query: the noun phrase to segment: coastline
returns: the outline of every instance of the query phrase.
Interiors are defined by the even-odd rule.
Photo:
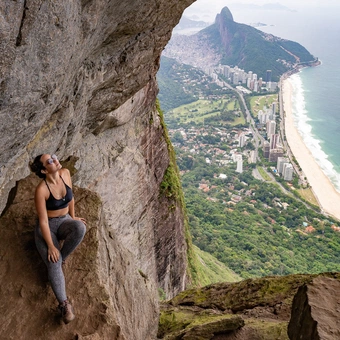
[[[327,176],[323,172],[311,153],[304,143],[294,123],[292,108],[292,101],[293,89],[289,77],[282,80],[282,96],[284,112],[284,126],[286,139],[292,153],[298,162],[310,185],[319,203],[321,209],[326,213],[340,220],[340,211],[339,207],[340,201],[340,193],[336,191],[333,185]]]

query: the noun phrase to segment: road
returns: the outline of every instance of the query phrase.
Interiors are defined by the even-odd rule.
[[[238,94],[241,101],[245,109],[245,118],[247,123],[249,123],[249,128],[250,128],[253,135],[254,140],[255,144],[255,149],[256,159],[258,159],[258,148],[262,145],[263,145],[264,140],[263,138],[255,127],[255,122],[251,115],[246,103],[243,92],[237,89],[236,89],[226,82],[222,80],[223,86],[224,86],[234,91]]]

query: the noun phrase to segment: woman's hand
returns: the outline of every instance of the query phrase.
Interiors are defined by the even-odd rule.
[[[53,246],[48,247],[48,261],[50,262],[54,262],[54,263],[58,261],[59,259],[60,253],[58,249],[53,245]]]
[[[78,220],[82,222],[86,225],[86,220],[84,218],[78,217],[74,217],[74,220]]]

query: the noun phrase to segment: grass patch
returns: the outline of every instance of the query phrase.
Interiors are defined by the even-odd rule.
[[[272,179],[262,167],[258,166],[257,165],[257,169],[261,176],[265,181],[271,181]]]
[[[308,202],[316,206],[319,206],[319,204],[313,192],[310,188],[300,188],[302,189],[297,189],[297,191],[301,197],[307,201]]]
[[[237,282],[242,280],[242,278],[210,254],[206,252],[201,250],[197,247],[193,246],[194,251],[198,258],[199,263],[198,267],[200,280],[200,286],[205,286],[213,283],[222,282]]]
[[[183,105],[176,108],[169,112],[169,116],[174,120],[181,124],[193,123],[198,124],[203,123],[205,119],[218,116],[223,113],[227,111],[232,112],[239,112],[240,116],[235,115],[232,121],[224,122],[221,118],[221,123],[226,123],[232,125],[245,124],[245,120],[240,110],[240,106],[238,100],[232,99],[220,99],[216,100],[199,100],[192,103]]]
[[[272,95],[256,96],[255,96],[250,99],[251,111],[254,117],[256,117],[258,116],[258,112],[264,108],[265,106],[269,108],[274,102],[278,102],[278,95],[276,94],[270,94]]]

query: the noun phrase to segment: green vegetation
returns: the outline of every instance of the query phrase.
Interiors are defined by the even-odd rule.
[[[278,95],[276,94],[268,94],[270,95],[254,96],[248,96],[247,99],[249,106],[251,109],[252,116],[255,118],[258,116],[258,112],[264,108],[265,107],[270,108],[272,104],[278,101]]]
[[[190,104],[184,105],[181,106],[168,112],[169,119],[169,124],[175,123],[181,126],[185,124],[192,123],[196,124],[209,123],[213,121],[217,121],[222,125],[228,124],[233,126],[234,125],[245,124],[245,120],[242,114],[241,114],[239,102],[234,98],[227,98],[229,99],[211,100],[198,100]]]
[[[213,146],[227,153],[234,147],[232,140],[223,142],[212,126],[205,126],[203,131],[202,126],[196,127],[197,135],[189,140],[181,139],[181,145],[176,146],[177,161],[179,168],[183,171],[182,182],[190,227],[194,244],[203,250],[211,254],[243,278],[271,275],[283,275],[295,273],[315,273],[340,270],[340,234],[331,229],[332,224],[338,225],[335,220],[327,219],[316,211],[314,207],[309,208],[302,202],[292,196],[285,195],[277,184],[268,183],[257,180],[252,176],[252,168],[245,163],[243,174],[235,173],[235,163],[231,163],[224,166],[218,163],[224,157],[209,155],[207,150]],[[190,148],[204,141],[206,146],[200,149],[199,154],[192,154],[185,150],[186,144]],[[312,225],[315,230],[312,234],[305,231],[306,225]],[[210,189],[205,192],[199,189],[200,183],[204,183]],[[222,173],[228,177],[224,180],[216,176]],[[207,164],[204,157],[209,157],[212,162]],[[234,201],[233,196],[240,197],[240,201]],[[200,273],[200,269],[196,268],[196,274]],[[233,136],[231,128],[229,134]]]
[[[294,296],[300,286],[311,283],[315,277],[320,276],[333,278],[339,280],[340,276],[339,273],[323,273],[319,275],[305,274],[299,274],[283,276],[273,276],[243,280],[243,281],[235,283],[218,283],[205,287],[194,289],[190,289],[182,292],[173,298],[170,302],[172,307],[187,306],[195,306],[203,308],[217,308],[221,310],[231,310],[235,312],[239,312],[259,306],[273,306],[280,302],[284,306],[290,306]]]
[[[332,230],[331,226],[335,221],[330,220],[308,208],[301,202],[290,196],[285,195],[276,185],[255,180],[248,171],[240,175],[235,173],[233,169],[221,168],[197,160],[189,171],[182,176],[182,180],[193,241],[199,248],[211,254],[244,278],[269,275],[285,275],[293,273],[316,273],[328,271],[336,271],[340,269],[339,255],[340,251],[340,235]],[[205,193],[198,189],[199,183],[203,180],[208,184],[211,190]],[[228,175],[226,180],[214,178],[213,173],[224,173]],[[316,230],[311,234],[305,231],[306,225],[312,225]],[[236,204],[232,200],[233,195],[241,196],[242,200]],[[250,196],[244,196],[247,190]]]
[[[272,180],[270,176],[268,174],[263,168],[264,167],[258,166],[256,167],[262,178],[266,181],[270,181]]]
[[[159,99],[162,104],[162,109],[166,112],[172,109],[198,100],[204,91],[205,96],[211,96],[231,93],[231,91],[226,89],[222,89],[213,82],[211,80],[202,70],[188,65],[178,63],[173,59],[162,56],[161,59],[161,65],[158,73],[157,74],[157,80],[160,88],[159,95]]]
[[[167,143],[170,159],[169,165],[164,176],[160,189],[160,195],[164,195],[173,201],[182,211],[184,216],[184,220],[185,236],[188,249],[187,248],[188,266],[188,277],[190,277],[192,282],[194,286],[199,286],[200,278],[198,275],[197,270],[198,264],[196,255],[193,250],[192,240],[191,235],[189,229],[184,200],[183,193],[179,177],[179,173],[176,161],[175,153],[168,135],[168,131],[165,125],[164,120],[163,113],[159,105],[159,101],[156,102],[156,107],[159,114],[163,130],[164,137]],[[175,207],[175,204],[170,206]]]
[[[165,139],[167,143],[170,159],[169,165],[164,175],[163,180],[161,184],[160,190],[160,194],[173,199],[178,203],[183,210],[184,208],[184,200],[180,181],[178,168],[176,162],[176,157],[171,143],[168,134],[167,129],[164,122],[163,114],[159,106],[159,102],[157,102],[157,107],[163,128],[163,132]]]
[[[210,254],[199,249],[198,247],[194,246],[194,251],[199,259],[200,269],[200,275],[201,280],[200,282],[200,286],[204,286],[208,285],[212,283],[223,282],[236,282],[241,280],[242,278],[227,267]]]
[[[182,308],[180,311],[172,309],[166,311],[162,311],[160,316],[158,334],[158,338],[166,339],[170,340],[187,338],[185,339],[211,339],[211,336],[222,331],[231,331],[239,328],[244,325],[243,319],[239,316],[228,314],[222,314],[196,313],[192,310]]]
[[[298,194],[306,201],[315,206],[318,206],[318,202],[311,188],[301,188],[297,190]]]
[[[188,267],[188,275],[191,280],[191,284],[195,287],[198,287],[212,283],[222,281],[228,281],[233,282],[238,280],[241,278],[225,266],[216,259],[215,260],[209,255],[197,249],[197,246],[195,251],[192,242],[192,238],[189,229],[182,188],[174,151],[168,135],[167,129],[164,123],[163,114],[157,101],[157,108],[163,127],[163,131],[167,144],[170,157],[169,165],[164,175],[160,190],[160,195],[164,195],[175,203],[169,206],[173,208],[179,207],[183,211],[184,218],[185,236],[187,245]]]
[[[159,95],[159,99],[162,103],[162,108],[166,111],[170,109],[174,108],[180,105],[192,102],[196,100],[193,94],[187,93],[183,91],[183,87],[179,81],[180,77],[179,78],[178,74],[182,74],[188,69],[192,69],[192,67],[185,65],[178,64],[175,60],[169,58],[163,57],[159,71],[157,75],[157,79],[160,89]]]

